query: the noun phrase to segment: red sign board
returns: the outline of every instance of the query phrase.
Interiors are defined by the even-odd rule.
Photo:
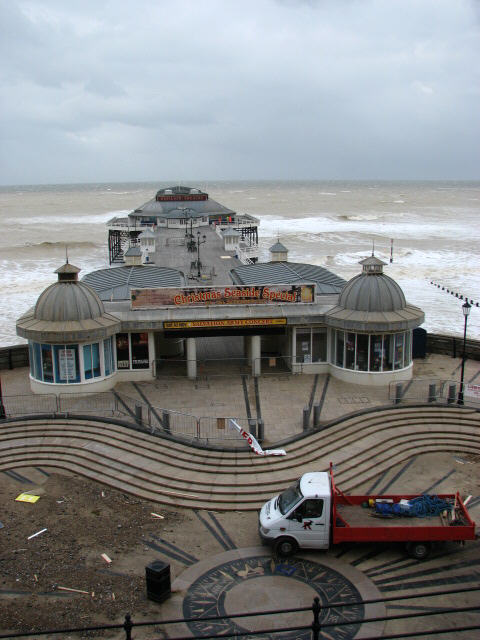
[[[164,202],[173,201],[203,201],[208,200],[208,194],[183,194],[185,195],[180,194],[176,195],[157,195],[155,200]]]
[[[178,307],[259,304],[314,303],[315,289],[315,284],[297,284],[295,285],[236,285],[217,287],[169,288],[153,288],[131,289],[131,309],[151,309],[169,306]]]

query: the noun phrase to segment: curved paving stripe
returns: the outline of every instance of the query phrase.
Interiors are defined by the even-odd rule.
[[[259,458],[248,452],[207,451],[130,430],[124,426],[87,419],[28,420],[6,423],[0,427],[0,471],[31,466],[71,471],[123,491],[163,504],[222,510],[256,510],[264,501],[307,471],[327,469],[330,460],[336,464],[336,476],[343,489],[350,490],[418,454],[446,451],[466,453],[480,452],[480,413],[467,409],[450,409],[439,407],[420,407],[416,408],[387,409],[348,418],[325,431],[308,435],[303,439],[286,445],[287,457]]]

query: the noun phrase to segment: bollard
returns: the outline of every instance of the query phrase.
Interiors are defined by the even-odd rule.
[[[249,430],[250,434],[256,438],[257,434],[257,430],[256,421],[255,419],[248,419]]]
[[[165,432],[170,433],[170,416],[169,412],[164,410],[162,413],[162,419],[163,427]]]
[[[264,423],[263,419],[259,418],[257,423],[258,425],[258,430],[257,439],[260,444],[264,441]]]
[[[139,425],[143,424],[142,423],[142,405],[138,404],[135,404],[135,422]]]
[[[429,383],[428,401],[429,403],[437,401],[436,400],[436,385],[435,383],[431,383],[430,385]]]
[[[402,398],[402,385],[401,383],[397,383],[395,386],[395,401],[394,399],[395,404],[399,404],[401,402]]]
[[[310,410],[308,406],[305,406],[303,410],[303,430],[305,431],[309,429],[310,414]]]
[[[318,428],[320,424],[320,418],[321,408],[320,404],[315,404],[313,407],[313,426],[314,428]]]
[[[448,388],[448,392],[447,401],[448,404],[452,404],[455,402],[456,398],[456,385],[454,384],[450,384]]]

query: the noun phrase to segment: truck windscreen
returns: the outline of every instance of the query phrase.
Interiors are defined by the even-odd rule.
[[[300,480],[294,485],[285,490],[279,497],[278,505],[280,512],[284,515],[294,507],[303,497],[303,496],[300,490]]]

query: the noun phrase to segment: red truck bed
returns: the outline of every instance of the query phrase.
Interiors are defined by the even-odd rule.
[[[416,517],[397,516],[390,518],[379,518],[371,515],[375,511],[371,508],[365,508],[361,505],[371,499],[391,499],[395,504],[402,499],[408,500],[419,496],[410,494],[398,495],[346,495],[334,485],[333,471],[330,469],[331,484],[333,500],[332,509],[332,527],[333,543],[352,542],[398,541],[402,542],[417,541],[458,541],[475,539],[475,524],[471,519],[458,493],[454,494],[439,494],[440,498],[456,501],[455,519],[452,520],[453,514],[447,518],[440,516],[420,518]]]

